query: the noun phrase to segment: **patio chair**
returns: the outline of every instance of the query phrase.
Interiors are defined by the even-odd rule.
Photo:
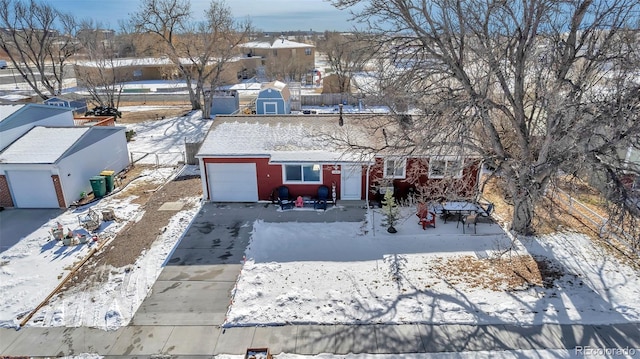
[[[488,223],[492,224],[493,222],[492,218],[492,214],[495,208],[494,204],[493,203],[489,203],[485,209],[482,205],[478,205],[479,209],[477,222],[484,223]]]
[[[479,216],[478,213],[474,212],[462,217],[461,220],[463,224],[463,233],[465,233],[465,227],[468,228],[472,223],[474,226],[474,234],[477,234],[477,230],[476,225],[477,227],[477,221]]]
[[[435,228],[435,221],[436,215],[433,211],[429,211],[429,209],[427,205],[421,202],[418,206],[416,215],[419,219],[419,223],[425,231],[428,226]]]
[[[282,210],[288,209],[292,209],[294,207],[295,203],[296,202],[291,201],[290,194],[289,190],[287,186],[281,186],[277,188],[278,202]]]
[[[317,197],[314,203],[314,209],[321,209],[326,210],[327,208],[327,203],[329,200],[329,193],[330,191],[328,186],[322,185],[318,187],[317,196]]]

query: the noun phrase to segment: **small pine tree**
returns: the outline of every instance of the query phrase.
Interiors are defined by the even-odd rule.
[[[395,225],[397,224],[399,217],[399,210],[394,198],[393,197],[393,191],[387,190],[384,196],[382,203],[382,211],[384,218],[382,222],[382,227],[387,227],[387,231],[390,233],[396,233]]]

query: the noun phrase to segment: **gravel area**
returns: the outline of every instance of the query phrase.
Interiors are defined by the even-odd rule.
[[[142,205],[141,210],[146,211],[139,221],[129,223],[119,232],[115,238],[91,258],[62,289],[62,293],[67,290],[84,288],[84,286],[91,285],[108,280],[108,273],[97,269],[114,267],[118,268],[132,265],[143,252],[148,249],[167,225],[170,219],[175,213],[174,211],[157,211],[166,202],[173,202],[188,198],[201,196],[202,189],[199,177],[189,176],[176,178],[159,187],[156,183],[138,184],[134,187],[128,188],[118,195],[128,196],[134,194],[140,197],[135,201]],[[130,172],[126,178],[135,179],[135,172]]]

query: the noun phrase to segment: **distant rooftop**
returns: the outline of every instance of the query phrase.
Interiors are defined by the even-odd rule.
[[[273,41],[253,41],[242,44],[239,46],[246,48],[276,49],[280,48],[284,49],[285,48],[289,49],[294,48],[312,48],[316,46],[304,43],[295,42],[283,38],[279,38]]]

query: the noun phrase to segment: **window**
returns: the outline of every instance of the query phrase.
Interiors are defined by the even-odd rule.
[[[431,158],[429,162],[429,178],[442,178],[446,177],[461,178],[462,176],[462,160],[457,159]]]
[[[272,52],[273,56],[276,57],[277,55],[277,49],[273,49]]]
[[[296,165],[284,165],[284,182],[287,183],[321,183],[321,165],[317,164],[298,164]]]
[[[384,164],[384,178],[406,178],[406,160],[402,159],[385,159]]]
[[[305,48],[305,55],[310,56],[312,53],[312,49],[310,48]]]

